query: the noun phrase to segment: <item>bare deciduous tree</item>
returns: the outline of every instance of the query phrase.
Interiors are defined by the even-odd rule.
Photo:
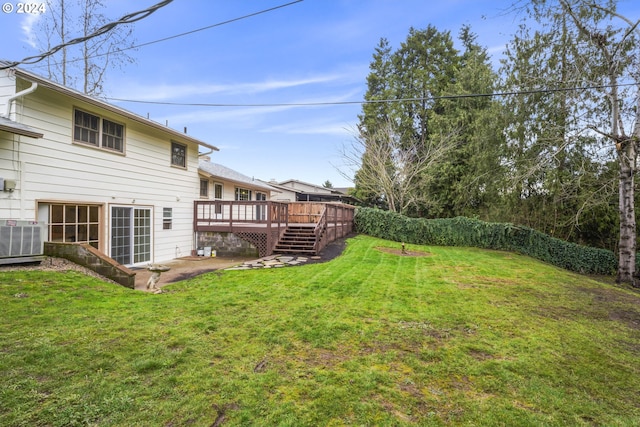
[[[99,96],[103,94],[105,76],[108,70],[135,61],[126,52],[134,45],[133,30],[130,26],[120,26],[100,36],[91,38],[78,45],[65,47],[56,54],[46,58],[47,77],[66,86],[73,87],[89,95]],[[101,11],[106,8],[102,0],[47,0],[47,14],[42,15],[38,24],[37,41],[41,50],[49,50],[52,46],[60,45],[75,37],[86,37],[110,21]]]
[[[442,162],[455,146],[455,135],[442,135],[427,142],[414,140],[408,144],[406,138],[402,139],[397,128],[392,121],[387,121],[372,134],[359,133],[350,145],[343,147],[341,154],[346,170],[340,170],[341,175],[347,179],[357,181],[357,187],[364,192],[375,194],[393,211],[404,214],[411,206],[428,206],[432,202],[428,194],[422,191],[429,179],[429,171]]]

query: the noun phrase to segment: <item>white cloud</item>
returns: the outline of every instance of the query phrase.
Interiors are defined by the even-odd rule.
[[[170,125],[173,123],[179,123],[181,127],[183,124],[206,123],[221,123],[230,124],[234,123],[246,126],[250,123],[254,123],[258,120],[260,120],[266,115],[281,112],[289,109],[293,107],[262,107],[242,108],[226,110],[222,110],[212,107],[211,108],[198,110],[186,113],[177,114],[169,116],[165,119],[159,120],[163,122],[168,119]],[[183,111],[185,107],[180,107]]]
[[[34,28],[39,19],[41,15],[37,14],[25,14],[22,20],[21,25],[21,29],[25,38],[25,42],[33,48],[37,48],[37,37],[35,33]]]
[[[128,87],[122,87],[113,97],[149,101],[164,101],[176,99],[183,99],[196,96],[219,94],[231,95],[244,94],[254,94],[309,85],[328,83],[342,80],[350,76],[342,74],[328,74],[303,78],[266,80],[261,82],[254,82],[230,84],[172,84],[146,85],[133,83]]]
[[[345,136],[352,136],[353,124],[337,121],[332,122],[328,121],[318,121],[314,122],[306,122],[308,123],[297,122],[294,124],[289,124],[273,126],[260,130],[264,133],[275,133],[297,135],[322,135]]]

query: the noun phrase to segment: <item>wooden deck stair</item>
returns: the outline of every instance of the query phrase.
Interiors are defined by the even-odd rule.
[[[275,247],[274,252],[277,253],[290,253],[315,255],[316,237],[314,233],[315,226],[293,225],[289,225]]]

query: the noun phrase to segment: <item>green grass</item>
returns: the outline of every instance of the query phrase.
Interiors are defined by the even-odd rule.
[[[0,426],[225,426],[412,425],[553,426],[580,425],[634,426],[640,423],[640,295],[511,253],[464,248],[408,246],[409,250],[430,252],[430,257],[405,257],[378,251],[377,246],[400,247],[397,243],[360,236],[349,240],[344,254],[331,262],[282,269],[216,272],[165,287],[162,295],[137,292],[74,273],[0,272]]]

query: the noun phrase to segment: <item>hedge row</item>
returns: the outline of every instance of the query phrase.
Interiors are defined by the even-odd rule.
[[[583,246],[558,239],[537,231],[531,228],[502,223],[490,223],[468,218],[461,217],[442,219],[423,219],[409,218],[393,212],[369,208],[357,208],[355,216],[355,228],[360,233],[395,241],[426,245],[451,246],[463,246],[512,251],[529,256],[565,269],[585,274],[611,274],[616,271],[617,263],[614,253],[608,250]]]

